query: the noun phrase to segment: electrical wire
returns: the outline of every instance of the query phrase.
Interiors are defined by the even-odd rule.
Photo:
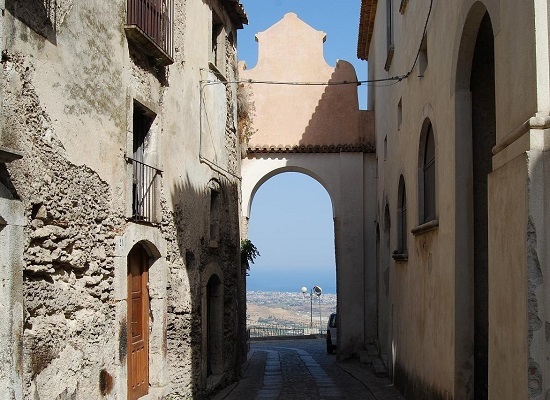
[[[386,78],[373,80],[341,81],[328,82],[284,81],[279,81],[257,80],[251,79],[231,81],[203,80],[199,82],[205,86],[215,84],[253,84],[276,85],[299,86],[325,86],[348,85],[353,85],[360,86],[366,84],[391,81],[393,82],[402,80],[406,76],[397,76]]]
[[[405,75],[398,75],[386,78],[368,80],[321,82],[280,81],[260,80],[249,79],[245,80],[226,81],[214,80],[201,80],[200,83],[205,86],[215,84],[253,84],[276,85],[299,86],[326,86],[349,85],[358,85],[356,86],[366,85],[378,87],[385,87],[394,85],[408,78],[412,73],[418,61],[421,52],[424,39],[426,35],[428,23],[431,15],[434,0],[430,0],[430,4],[426,20],[424,26],[421,41],[416,56],[410,69]],[[390,84],[377,86],[376,83],[382,83],[384,82],[391,82]]]
[[[422,48],[423,43],[426,36],[427,28],[428,24],[431,14],[433,6],[433,0],[430,0],[430,4],[428,12],[423,31],[422,38],[421,37],[420,43],[415,59],[411,68],[403,77],[408,78],[412,73],[418,61]]]

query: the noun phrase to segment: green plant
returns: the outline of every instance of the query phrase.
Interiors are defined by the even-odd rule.
[[[255,258],[261,255],[260,254],[255,245],[248,239],[242,239],[241,242],[241,262],[246,265],[246,269],[250,271],[250,263],[254,263]]]
[[[248,144],[251,137],[257,130],[253,128],[253,118],[254,120],[256,110],[249,85],[245,85],[244,83],[239,83],[237,87],[237,119],[240,142]]]

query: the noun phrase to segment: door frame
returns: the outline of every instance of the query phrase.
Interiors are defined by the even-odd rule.
[[[127,334],[127,370],[128,400],[134,400],[147,394],[149,389],[149,307],[148,272],[150,264],[150,257],[145,247],[141,244],[137,242],[132,248],[128,254],[127,279],[127,324],[126,328]],[[141,316],[141,330],[140,335],[143,342],[143,347],[145,360],[142,360],[142,366],[136,366],[144,375],[144,385],[135,389],[132,384],[135,373],[139,373],[130,365],[134,361],[133,354],[134,352],[132,336],[133,311],[132,306],[133,290],[131,268],[131,262],[139,263],[140,277],[140,284]],[[135,261],[133,253],[137,253]]]

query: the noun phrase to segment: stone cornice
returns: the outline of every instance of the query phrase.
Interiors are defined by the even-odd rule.
[[[248,18],[245,11],[243,6],[240,2],[240,0],[223,0],[222,2],[231,18],[236,25],[237,29],[242,29],[244,24],[248,24]]]
[[[259,145],[249,146],[247,150],[248,153],[333,153],[350,152],[375,153],[375,146],[372,144],[337,144],[335,145]]]

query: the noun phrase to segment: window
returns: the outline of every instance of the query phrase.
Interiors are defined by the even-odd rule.
[[[398,104],[397,111],[397,120],[398,130],[402,129],[401,128],[402,122],[402,99],[400,99]]]
[[[209,183],[210,195],[210,220],[209,231],[210,247],[218,247],[220,235],[220,219],[222,196],[220,185],[217,181],[213,180]]]
[[[436,219],[436,205],[435,196],[436,192],[435,155],[435,145],[433,128],[431,122],[428,122],[428,125],[423,145],[423,164],[422,168],[423,188],[423,217],[421,222],[425,223]]]
[[[385,65],[385,70],[388,71],[390,67],[393,58],[394,50],[394,43],[393,20],[393,0],[386,0],[387,37],[387,57]]]
[[[423,77],[425,73],[426,69],[428,65],[427,41],[427,39],[426,34],[423,38],[421,45],[419,55],[418,62],[419,74],[418,72],[419,77]]]
[[[174,0],[127,0],[128,13],[127,14],[127,23],[125,29],[128,39],[153,59],[160,65],[168,65],[173,63],[173,20]]]
[[[137,102],[134,102],[133,121],[132,125],[133,139],[132,145],[133,149],[132,157],[127,157],[127,161],[132,163],[132,218],[134,221],[147,222],[154,222],[156,214],[156,191],[157,181],[162,171],[152,166],[148,165],[146,157],[148,144],[151,140],[151,127],[155,118],[155,114]]]
[[[221,20],[217,14],[212,10],[212,18],[211,51],[210,62],[217,68],[220,73],[224,73],[225,47],[225,43],[224,26]]]
[[[405,184],[403,176],[400,177],[398,192],[398,246],[397,253],[403,255],[407,255],[407,212],[406,189]]]
[[[387,150],[388,146],[387,139],[387,135],[384,139],[383,154],[383,160],[386,161],[387,159]]]

